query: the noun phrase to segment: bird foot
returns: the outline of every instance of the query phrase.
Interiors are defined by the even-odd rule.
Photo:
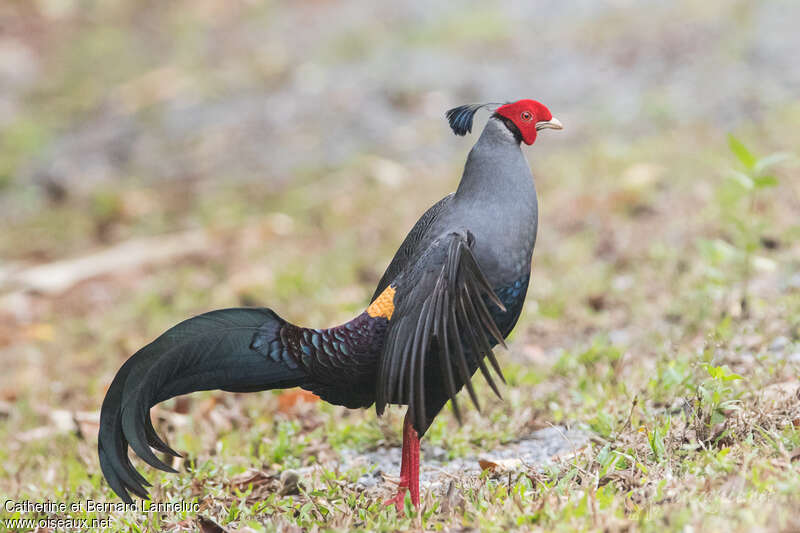
[[[387,506],[394,505],[396,509],[398,514],[404,514],[405,495],[407,487],[401,484],[398,486],[398,490],[395,496],[384,502],[384,505]]]

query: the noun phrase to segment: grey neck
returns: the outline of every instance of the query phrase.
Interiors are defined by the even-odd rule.
[[[476,241],[476,258],[493,286],[500,287],[530,273],[531,256],[536,237],[538,212],[536,193],[532,174],[519,144],[504,123],[497,119],[491,118],[485,127],[479,139],[470,152],[465,167],[463,176],[452,202],[452,211],[455,223],[473,231]]]
[[[490,118],[478,140],[470,152],[455,197],[457,201],[492,203],[522,197],[526,199],[535,194],[533,180],[529,167],[518,142],[512,133],[500,119]]]

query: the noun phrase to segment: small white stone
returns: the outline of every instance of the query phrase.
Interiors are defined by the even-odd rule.
[[[769,351],[776,352],[783,351],[789,343],[789,339],[784,336],[777,336],[771,343],[769,347]]]

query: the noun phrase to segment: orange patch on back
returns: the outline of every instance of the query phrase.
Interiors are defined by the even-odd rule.
[[[369,306],[366,311],[369,316],[373,318],[380,317],[384,317],[390,320],[394,310],[394,304],[393,302],[396,291],[392,286],[388,286]]]

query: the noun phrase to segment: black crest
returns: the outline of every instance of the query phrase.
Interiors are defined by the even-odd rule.
[[[462,136],[471,133],[474,115],[480,109],[486,107],[499,106],[504,104],[496,103],[486,103],[482,104],[468,104],[456,107],[447,111],[446,116],[449,122],[451,128],[456,135]]]

